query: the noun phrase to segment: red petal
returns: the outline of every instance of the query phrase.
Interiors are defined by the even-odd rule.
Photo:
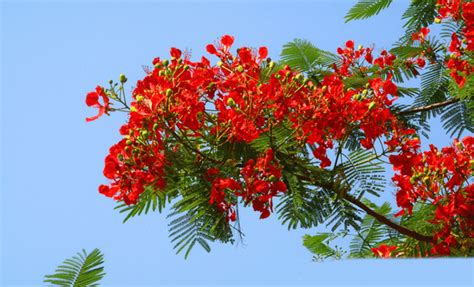
[[[181,50],[180,50],[176,48],[172,47],[170,51],[170,55],[175,58],[180,58],[182,54]]]
[[[229,35],[224,35],[221,39],[221,43],[227,48],[231,47],[234,41],[234,37]]]
[[[217,54],[217,51],[214,45],[210,44],[206,46],[206,49],[208,53],[213,54]]]
[[[86,105],[90,107],[98,104],[98,101],[99,97],[98,93],[95,92],[91,92],[87,94],[86,99]]]
[[[260,47],[258,52],[259,54],[260,59],[264,59],[267,58],[268,54],[268,49],[265,47]]]

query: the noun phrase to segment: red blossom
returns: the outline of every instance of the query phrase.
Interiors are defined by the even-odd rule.
[[[373,248],[371,249],[375,256],[378,257],[385,258],[389,258],[391,257],[393,252],[397,249],[397,246],[387,246],[386,244],[382,244],[377,248]]]
[[[225,35],[221,38],[221,42],[228,50],[231,47],[234,41],[234,37],[229,35]]]
[[[101,86],[97,86],[95,92],[91,92],[87,94],[86,99],[86,105],[90,107],[98,108],[98,114],[95,116],[86,118],[86,121],[89,122],[97,119],[103,115],[103,114],[108,112],[110,108],[109,104],[109,100],[104,90]],[[103,103],[102,105],[99,101],[99,96],[102,97]]]

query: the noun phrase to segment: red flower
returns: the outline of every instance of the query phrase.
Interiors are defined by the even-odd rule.
[[[170,54],[172,57],[177,59],[181,57],[182,53],[181,50],[180,50],[176,48],[172,47],[170,50]]]
[[[353,50],[354,48],[354,41],[350,40],[346,42],[346,47]]]
[[[422,68],[424,67],[426,63],[424,59],[420,57],[421,58],[417,58],[417,63],[418,67]]]
[[[261,59],[263,59],[267,58],[268,54],[268,49],[265,47],[260,47],[258,52],[260,60]]]
[[[206,47],[207,52],[211,54],[217,54],[217,51],[214,45],[210,44],[209,43]]]
[[[397,246],[387,246],[386,244],[382,244],[377,248],[372,248],[372,251],[376,257],[387,258],[391,257],[394,250],[395,251],[397,248]]]
[[[419,32],[417,32],[413,33],[411,38],[412,38],[413,41],[419,41],[423,43],[424,42],[426,37],[430,31],[430,29],[426,27],[422,27]]]
[[[110,108],[109,104],[109,100],[103,88],[99,86],[97,86],[95,92],[91,92],[87,94],[86,99],[86,105],[90,107],[99,108],[98,113],[97,115],[92,117],[86,118],[86,121],[89,122],[97,119],[103,115],[103,114],[108,112]],[[102,105],[99,101],[99,96],[102,97],[103,103]]]
[[[234,37],[229,35],[225,35],[221,38],[221,42],[223,46],[227,49],[229,49],[232,45],[234,41]]]

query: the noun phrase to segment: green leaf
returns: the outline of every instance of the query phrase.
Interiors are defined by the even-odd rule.
[[[317,48],[313,44],[306,40],[299,39],[295,39],[295,40],[284,45],[280,56],[282,63],[288,65],[292,68],[307,73],[311,73],[316,71],[318,66],[327,68],[338,61],[338,57],[331,53]]]
[[[317,255],[323,258],[328,258],[334,256],[337,252],[325,243],[325,241],[331,237],[331,233],[322,233],[314,236],[307,235],[309,234],[304,235],[303,240],[303,245],[309,250],[316,255]]]
[[[354,237],[350,244],[350,257],[357,258],[362,258],[371,255],[371,248],[378,246],[380,242],[387,238],[385,225],[384,225],[379,222],[373,217],[369,215],[365,215],[362,221],[361,227],[359,231],[357,231],[357,236]],[[369,206],[378,213],[386,217],[390,217],[391,211],[390,203],[386,202],[381,206],[379,207],[367,201],[364,201],[365,204]]]
[[[217,240],[224,242],[233,242],[231,229],[223,214],[213,205],[209,204],[209,184],[199,180],[190,183],[190,179],[183,179],[183,183],[180,189],[181,197],[172,207],[172,212],[167,216],[170,220],[169,225],[169,235],[177,254],[184,251],[186,259],[197,242],[206,252],[210,252],[211,249],[208,243]]]
[[[298,180],[296,176],[286,171],[284,171],[283,175],[285,179],[285,183],[288,189],[286,193],[280,198],[280,202],[277,204],[276,209],[280,219],[283,225],[287,225],[288,229],[305,228],[310,228],[324,222],[331,213],[331,205],[329,201],[330,194],[325,193],[324,189],[310,189],[307,183]]]
[[[65,260],[62,265],[58,266],[54,274],[50,275],[46,275],[43,282],[52,284],[54,286],[73,286],[77,287],[94,286],[98,286],[100,281],[105,275],[103,266],[101,266],[104,262],[103,255],[99,249],[94,249],[89,255],[84,249],[81,253],[77,253],[77,256]]]
[[[123,221],[125,223],[130,219],[136,216],[149,213],[151,211],[157,211],[161,212],[164,208],[167,202],[166,195],[164,191],[158,191],[152,186],[148,186],[140,196],[140,197],[136,204],[132,205],[127,205],[122,201],[114,208],[121,213],[127,213]]]
[[[406,58],[415,57],[421,54],[424,50],[424,48],[423,47],[407,46],[396,46],[390,50],[390,52],[398,57]]]
[[[365,19],[378,14],[384,9],[388,8],[392,2],[392,0],[360,0],[357,4],[353,6],[345,16],[346,22],[348,22],[352,20]]]
[[[377,196],[385,190],[386,184],[385,175],[384,177],[385,170],[382,162],[370,151],[361,149],[352,152],[347,156],[347,160],[343,164],[345,179],[357,197],[362,197],[366,191]]]

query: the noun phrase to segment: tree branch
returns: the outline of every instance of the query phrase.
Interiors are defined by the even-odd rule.
[[[411,230],[396,223],[385,217],[385,216],[378,213],[353,196],[347,193],[347,188],[341,190],[335,182],[322,182],[317,180],[311,176],[311,174],[306,173],[306,175],[297,175],[302,180],[310,182],[317,186],[331,190],[337,194],[341,195],[342,198],[353,204],[361,209],[381,223],[388,226],[402,234],[420,241],[434,243],[433,237],[420,234],[415,231]],[[294,162],[297,167],[298,163]]]
[[[368,214],[373,217],[381,223],[386,225],[396,230],[400,233],[418,240],[421,241],[432,243],[434,242],[433,237],[420,234],[412,230],[406,228],[390,220],[384,216],[378,213],[369,207],[359,200],[352,196],[346,193],[343,198],[348,201],[357,206],[363,210]]]
[[[456,98],[448,100],[447,100],[443,102],[436,103],[429,105],[411,109],[399,112],[398,115],[407,115],[416,113],[421,112],[428,111],[433,109],[442,107],[450,105],[456,103],[460,101],[460,99]]]

